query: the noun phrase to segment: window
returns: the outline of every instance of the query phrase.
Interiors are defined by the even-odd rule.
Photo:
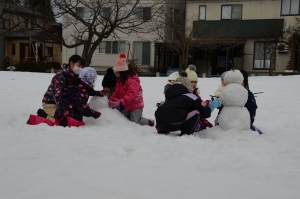
[[[109,20],[111,15],[112,9],[109,7],[102,7],[101,12],[101,13],[98,19],[102,21],[102,23],[105,19],[108,20]]]
[[[266,42],[255,42],[254,55],[254,69],[269,69],[270,65],[270,56],[275,44],[274,43]]]
[[[110,54],[119,54],[117,53],[125,52],[125,42],[123,41],[102,41],[100,44],[99,49],[99,53]]]
[[[92,10],[88,8],[84,7],[76,7],[76,15],[80,18],[86,21],[90,20],[92,17]]]
[[[140,20],[150,20],[151,18],[151,7],[137,7],[137,9],[136,7],[134,11],[135,15],[135,19]]]
[[[199,20],[206,20],[206,6],[204,5],[200,5],[199,8]]]
[[[222,5],[222,19],[242,19],[242,5]]]
[[[150,65],[150,42],[134,42],[134,59],[137,59],[137,64],[144,65]]]
[[[282,0],[281,11],[281,15],[296,15],[300,14],[299,11],[300,0]]]
[[[53,47],[45,47],[44,52],[44,56],[49,57],[53,57]]]
[[[12,46],[12,50],[11,55],[15,55],[16,54],[15,49],[15,44],[12,44],[11,48]]]

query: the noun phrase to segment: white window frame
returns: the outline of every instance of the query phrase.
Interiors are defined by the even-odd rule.
[[[300,14],[300,0],[282,0],[281,3],[281,16],[295,16]]]
[[[221,8],[221,19],[224,20],[242,20],[243,9],[243,5],[241,4],[234,4],[232,5],[222,5]],[[241,7],[240,17],[238,18],[236,18],[232,15],[236,14],[234,12],[234,7]],[[223,9],[223,8],[227,7],[229,7],[227,8],[231,10],[229,12],[230,16],[227,14],[228,15],[224,15],[226,14]]]
[[[256,70],[269,70],[270,65],[271,61],[271,52],[270,48],[268,49],[267,45],[275,45],[274,43],[261,41],[256,41],[258,42],[254,42],[254,46],[253,61],[253,69]],[[257,48],[261,48],[259,49],[263,52],[261,52],[260,57],[263,59],[258,59],[256,58]],[[269,56],[269,59],[266,57]],[[275,70],[275,66],[274,64],[274,68]],[[276,61],[276,58],[275,59]]]
[[[206,20],[206,5],[199,5],[199,16],[198,20],[202,20],[200,21]],[[204,12],[205,13],[201,12],[201,7],[203,9],[204,7]]]
[[[125,41],[119,41],[113,40],[115,41],[102,41],[99,46],[99,54],[118,54],[124,52],[125,52]],[[113,50],[113,44],[116,42],[118,42],[118,52],[113,52],[114,48]],[[106,43],[110,43],[110,52],[107,52],[106,45]],[[100,49],[104,49],[104,53],[102,50]]]

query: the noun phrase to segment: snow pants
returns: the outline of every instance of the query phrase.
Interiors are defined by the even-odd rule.
[[[143,109],[138,109],[128,112],[124,111],[123,114],[131,121],[141,125],[148,125],[148,122],[149,120],[142,117]]]
[[[179,136],[186,135],[184,134],[188,135],[193,134],[196,126],[199,122],[200,118],[200,115],[198,111],[193,111],[188,114],[187,118],[184,122],[180,123],[160,123],[158,120],[156,126],[158,133],[163,134],[167,134],[170,132],[174,131],[178,131],[180,130],[181,132]]]
[[[43,102],[42,105],[43,109],[48,116],[47,115],[47,119],[52,120],[50,121],[55,122],[55,120],[54,115],[57,107],[56,104],[48,104]]]

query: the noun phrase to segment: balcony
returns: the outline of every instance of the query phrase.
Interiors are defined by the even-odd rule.
[[[193,21],[193,27],[195,31],[194,34],[194,38],[253,38],[276,38],[282,36],[283,32],[284,19],[263,19],[259,20],[228,20],[206,21]]]

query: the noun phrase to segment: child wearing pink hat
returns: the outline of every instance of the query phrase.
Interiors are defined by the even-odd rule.
[[[124,106],[124,110],[123,114],[131,121],[141,125],[145,125],[154,126],[154,120],[143,118],[142,115],[144,106],[143,97],[143,92],[142,88],[140,84],[140,80],[136,72],[130,71],[126,62],[126,54],[121,53],[118,60],[114,66],[114,71],[116,75],[117,79],[116,89],[114,93],[109,100],[109,106],[113,107],[117,107],[122,104]]]

